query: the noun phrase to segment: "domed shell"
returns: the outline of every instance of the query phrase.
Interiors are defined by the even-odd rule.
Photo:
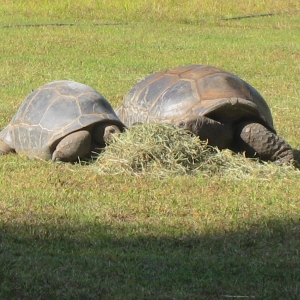
[[[100,94],[92,88],[88,86],[74,81],[63,80],[48,83],[35,90],[26,98],[9,124],[0,133],[0,138],[19,153],[23,153],[30,157],[39,157],[45,159],[50,159],[52,154],[52,149],[58,142],[62,138],[71,133],[99,122],[106,122],[125,127],[114,112],[109,102]]]
[[[245,118],[250,118],[258,120],[271,130],[275,132],[272,116],[269,107],[259,92],[250,85],[235,75],[215,67],[202,65],[189,65],[187,66],[182,66],[166,71],[155,73],[146,77],[135,85],[128,93],[120,107],[116,109],[116,113],[125,125],[130,126],[136,122],[145,123],[162,122],[175,123],[183,118],[197,118],[197,116],[206,116],[224,123],[229,122],[233,123]]]

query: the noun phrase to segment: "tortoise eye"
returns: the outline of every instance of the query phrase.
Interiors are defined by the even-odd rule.
[[[178,125],[178,128],[184,128],[186,124],[183,120],[182,123],[181,121]]]

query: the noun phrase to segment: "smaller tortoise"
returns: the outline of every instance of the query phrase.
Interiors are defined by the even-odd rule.
[[[116,115],[110,104],[103,96],[87,85],[72,81],[63,80],[47,83],[31,93],[24,101],[11,121],[0,133],[0,154],[6,154],[10,152],[15,152],[23,154],[30,158],[35,157],[48,160],[58,161],[73,162],[80,158],[87,158],[91,156],[93,152],[98,152],[114,134],[124,130],[125,126]]]
[[[124,124],[129,127],[136,123],[149,123],[166,122],[190,131],[213,146],[223,149],[228,148],[236,152],[244,152],[249,157],[258,157],[262,160],[269,160],[282,164],[294,162],[293,152],[290,146],[282,139],[276,135],[270,110],[266,102],[256,89],[238,77],[230,73],[212,66],[197,65],[179,66],[167,71],[158,72],[148,76],[136,84],[128,93],[120,107],[116,108],[116,113]]]

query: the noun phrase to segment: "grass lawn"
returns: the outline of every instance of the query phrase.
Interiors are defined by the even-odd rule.
[[[101,161],[86,165],[56,164],[11,154],[0,158],[0,299],[263,299],[300,299],[300,219],[299,170],[264,166],[246,172],[253,176],[247,176],[237,168],[225,173],[206,174],[200,171],[193,175],[180,175],[154,176],[150,173],[133,175],[104,173],[99,172]],[[139,80],[150,73],[186,64],[211,64],[236,74],[254,86],[264,97],[270,106],[278,134],[294,148],[300,150],[299,96],[300,60],[300,7],[298,1],[249,1],[238,6],[235,1],[152,1],[95,1],[81,0],[74,3],[70,1],[0,1],[0,60],[1,64],[0,81],[1,102],[0,119],[1,129],[9,122],[26,96],[44,83],[61,79],[70,79],[90,85],[106,97],[114,107],[118,106],[129,89]],[[223,19],[248,15],[257,15],[251,18]],[[268,13],[275,14],[270,16],[257,16]]]

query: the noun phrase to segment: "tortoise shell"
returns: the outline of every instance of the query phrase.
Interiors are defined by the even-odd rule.
[[[57,144],[62,138],[71,133],[85,128],[90,131],[95,123],[104,122],[116,125],[121,128],[125,127],[116,115],[109,102],[100,94],[92,88],[86,85],[77,82],[64,80],[47,83],[31,93],[24,101],[11,121],[0,133],[0,139],[5,142],[18,153],[22,153],[29,157],[38,157],[44,159],[50,159],[54,149]]]
[[[272,116],[269,108],[266,102],[256,89],[246,82],[235,75],[215,67],[202,65],[189,65],[187,66],[181,66],[173,69],[152,74],[146,77],[140,81],[129,91],[120,107],[116,108],[116,113],[125,125],[130,126],[136,123],[141,123],[166,122],[175,124],[182,119],[196,118],[199,116],[206,116],[222,123],[233,123],[245,119],[256,120],[275,133]]]

